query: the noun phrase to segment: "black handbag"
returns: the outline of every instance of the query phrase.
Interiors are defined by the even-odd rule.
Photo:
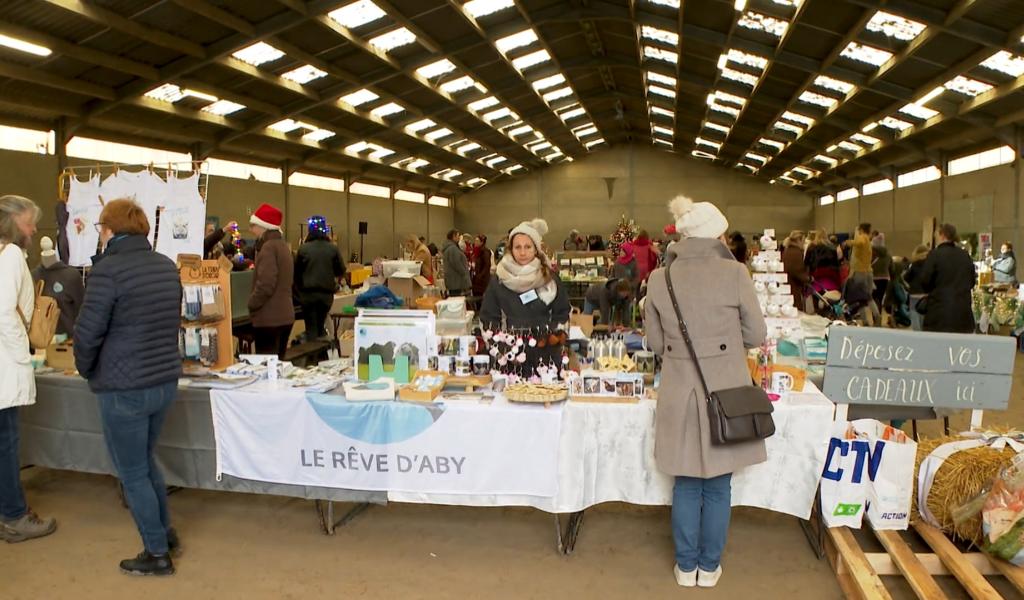
[[[696,350],[688,332],[669,274],[669,268],[665,268],[665,274],[669,295],[678,319],[681,332],[686,343],[699,376],[706,400],[712,445],[729,445],[765,439],[775,434],[775,425],[771,414],[774,408],[767,394],[761,387],[750,385],[715,391],[710,390],[703,373]]]

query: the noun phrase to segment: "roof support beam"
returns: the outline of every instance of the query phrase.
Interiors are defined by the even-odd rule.
[[[99,24],[133,36],[143,41],[179,52],[186,55],[201,59],[206,58],[206,50],[200,45],[160,30],[140,24],[114,11],[101,6],[78,0],[42,0],[51,4],[91,20]]]

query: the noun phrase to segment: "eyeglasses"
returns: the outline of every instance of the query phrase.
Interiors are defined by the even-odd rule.
[[[97,233],[102,233],[102,229],[105,224],[101,222],[94,223],[94,227]]]

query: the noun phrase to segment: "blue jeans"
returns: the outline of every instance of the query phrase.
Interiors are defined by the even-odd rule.
[[[719,567],[726,540],[731,512],[731,473],[708,479],[680,476],[676,476],[673,490],[672,521],[673,536],[676,550],[676,562],[682,571],[691,572],[698,568],[706,572],[713,572]]]
[[[139,390],[98,393],[105,440],[113,463],[123,486],[125,498],[143,541],[145,549],[151,554],[162,555],[168,552],[167,531],[170,527],[166,488],[163,477],[154,460],[154,450],[168,411],[177,394],[177,381]]]
[[[10,521],[21,518],[28,511],[20,479],[20,464],[18,452],[19,446],[19,425],[17,408],[0,409],[0,518]]]

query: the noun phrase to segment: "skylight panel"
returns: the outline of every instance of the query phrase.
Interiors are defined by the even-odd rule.
[[[834,106],[839,102],[836,99],[813,92],[809,91],[805,91],[799,96],[798,100],[807,103],[812,104],[826,108],[830,108]]]
[[[710,109],[738,118],[740,113],[739,109],[735,108],[731,106],[720,103],[716,101],[712,101],[708,103]]]
[[[421,168],[430,164],[427,160],[420,158],[413,158],[409,163],[404,166],[408,169],[417,170]]]
[[[722,125],[711,121],[706,121],[703,123],[703,127],[708,129],[722,133],[728,135],[731,130],[731,128]]]
[[[677,82],[676,78],[664,75],[651,71],[647,71],[647,78],[649,82],[660,83],[674,88],[676,86]]]
[[[499,103],[498,99],[492,96],[469,103],[466,107],[474,112],[478,112],[491,107],[498,105]]]
[[[880,33],[888,37],[903,41],[912,41],[927,27],[922,23],[882,11],[878,11],[866,25],[866,29],[869,31]]]
[[[482,92],[486,92],[488,90],[469,76],[463,76],[461,77],[444,83],[439,86],[442,91],[449,94],[454,94],[465,90],[474,87]]]
[[[748,159],[757,162],[761,163],[762,165],[767,163],[769,159],[763,155],[751,152],[747,152],[744,156]]]
[[[301,128],[312,130],[318,129],[316,127],[305,123],[288,118],[269,125],[269,128],[284,133],[288,133]]]
[[[673,111],[657,106],[651,105],[650,108],[651,113],[669,117],[674,118],[675,114]]]
[[[651,26],[645,25],[641,27],[641,36],[644,38],[650,39],[674,46],[678,45],[679,38],[677,34],[673,32],[656,28]]]
[[[786,144],[782,142],[775,140],[767,138],[759,138],[759,143],[776,149],[777,151],[781,151],[785,149]]]
[[[369,0],[361,0],[332,11],[328,15],[329,17],[347,28],[355,28],[378,20],[386,16],[386,13]]]
[[[738,63],[739,64],[763,70],[767,65],[768,59],[760,56],[733,49],[731,49],[724,55],[726,60]],[[725,68],[724,61],[720,61],[719,68]]]
[[[514,0],[471,0],[463,5],[463,9],[474,18],[478,18],[489,15],[494,13],[514,6]]]
[[[1019,77],[1024,74],[1024,57],[1018,56],[1010,53],[1004,50],[998,52],[980,64],[981,67],[1000,72],[1015,77]]]
[[[704,151],[700,150],[693,150],[691,153],[692,156],[699,158],[711,160],[715,160],[717,157],[714,155]]]
[[[597,138],[599,139],[589,141],[584,144],[588,150],[596,146],[604,143],[606,141],[602,138]]]
[[[891,116],[888,116],[878,121],[878,124],[884,127],[900,131],[910,128],[912,124],[908,122]]]
[[[302,136],[302,139],[317,142],[336,136],[335,132],[325,129],[318,128]]]
[[[853,90],[854,85],[845,81],[832,78],[824,75],[819,75],[814,81],[814,85],[816,86],[846,94]]]
[[[701,137],[697,137],[695,141],[696,144],[709,146],[713,148],[717,151],[721,148],[722,144],[721,143],[706,139]]]
[[[513,67],[520,71],[523,71],[531,67],[550,60],[551,56],[546,49],[542,49],[512,60]]]
[[[381,118],[396,114],[405,111],[404,107],[394,102],[389,102],[372,110],[370,114]]]
[[[664,6],[677,9],[680,7],[680,0],[646,0],[654,4]]]
[[[184,92],[179,86],[172,84],[164,84],[145,93],[145,96],[154,99],[172,103],[179,101],[187,95]]]
[[[837,145],[838,148],[854,153],[858,153],[863,150],[863,147],[857,144],[845,140],[840,142]]]
[[[468,153],[481,148],[480,144],[473,142],[469,142],[456,148],[456,152],[460,154],[464,155]]]
[[[839,161],[837,159],[821,154],[819,154],[814,157],[814,160],[828,164],[832,168],[838,165]]]
[[[225,100],[217,100],[217,101],[201,109],[202,112],[206,112],[220,116],[225,116],[237,112],[246,108],[245,105]]]
[[[654,137],[656,138],[652,138],[654,143],[660,144],[668,147],[672,147],[674,145],[671,141],[660,138]]]
[[[525,134],[530,133],[534,133],[533,127],[525,124],[522,125],[508,131],[507,134],[512,137],[518,137]]]
[[[758,31],[762,31],[776,37],[780,37],[784,34],[788,27],[788,22],[777,18],[750,11],[747,11],[738,21],[739,26]]]
[[[508,160],[507,157],[501,156],[497,156],[488,160],[484,163],[489,167],[493,168],[496,165],[500,163]]]
[[[560,73],[543,78],[532,83],[533,88],[538,91],[542,91],[551,87],[565,83],[566,79],[564,75]]]
[[[796,113],[789,111],[787,111],[782,114],[781,118],[792,122],[801,124],[810,127],[814,125],[815,121],[814,119],[801,114]]]
[[[379,95],[367,89],[362,89],[342,97],[340,100],[345,103],[355,107],[375,100],[379,98]]]
[[[280,75],[284,78],[300,84],[305,84],[309,82],[326,76],[327,72],[307,64]]]
[[[449,169],[444,173],[443,178],[449,181],[451,181],[463,174],[461,170],[455,169]]]
[[[872,136],[867,135],[863,133],[856,133],[851,135],[850,139],[856,142],[859,142],[869,146],[873,146],[881,142],[881,140]]]
[[[411,31],[404,27],[403,27],[381,34],[369,40],[368,43],[373,46],[386,53],[396,48],[414,43],[417,37]]]
[[[758,81],[758,77],[726,67],[726,68],[721,69],[721,74],[723,78],[741,83],[752,87],[756,85]]]
[[[551,143],[545,140],[540,141],[540,142],[530,145],[529,148],[530,152],[538,153],[541,151],[552,147]],[[586,134],[580,133],[576,137],[581,137],[584,135],[589,135],[589,133]],[[593,131],[596,132],[596,127]]]
[[[232,56],[253,66],[258,66],[262,64],[274,61],[284,56],[283,52],[264,42],[259,42],[235,52]]]
[[[38,56],[45,57],[53,54],[50,48],[5,35],[0,34],[0,46],[2,46]]]
[[[894,55],[890,52],[854,42],[852,42],[842,51],[841,56],[878,67],[885,63]]]
[[[804,129],[802,127],[788,123],[784,121],[779,120],[774,123],[773,127],[784,131],[788,131],[794,133],[798,136],[802,135],[804,133]]]
[[[576,118],[585,114],[585,109],[578,107],[559,114],[559,116],[563,121],[567,121]]]
[[[807,179],[815,177],[819,175],[819,173],[811,169],[802,166],[798,166],[792,168],[790,172],[796,174],[802,175]]]
[[[598,129],[592,124],[591,124],[575,129],[573,132],[576,137],[583,137],[591,135],[598,133]]]
[[[449,59],[445,58],[417,69],[416,73],[429,80],[433,79],[454,71],[456,67]]]
[[[506,53],[513,49],[529,45],[537,41],[538,39],[537,35],[533,29],[527,29],[520,32],[501,38],[495,42],[496,48],[503,53]]]
[[[489,112],[483,115],[482,117],[486,122],[491,123],[495,121],[512,115],[513,114],[510,108],[506,107],[502,107],[495,110]]]
[[[654,134],[662,135],[670,137],[674,137],[674,132],[672,129],[661,126],[655,125],[651,127]]]
[[[417,133],[426,129],[436,126],[436,124],[433,120],[429,119],[423,119],[406,126],[406,130],[407,130],[413,133]]]
[[[970,78],[960,75],[943,85],[945,88],[958,93],[973,97],[993,89],[992,85]]]
[[[937,111],[931,109],[917,104],[911,103],[905,105],[898,110],[900,112],[919,119],[927,120],[939,114]]]
[[[476,178],[471,179],[466,182],[466,185],[476,187],[484,184],[486,181],[485,179],[478,177],[474,177]]]
[[[664,96],[670,98],[675,98],[676,95],[675,90],[656,85],[650,84],[649,83],[648,88],[649,93]]]
[[[572,89],[567,86],[561,88],[550,91],[544,94],[543,97],[544,101],[549,102],[572,95]]]
[[[450,129],[442,127],[442,128],[429,132],[424,135],[425,138],[435,143],[437,140],[452,134],[453,133]]]
[[[757,172],[758,168],[749,164],[740,162],[742,163],[737,163],[734,168],[745,168],[752,172]]]
[[[716,90],[708,95],[707,99],[707,103],[710,104],[716,100],[737,105],[742,106],[746,103],[746,99],[732,94]]]
[[[675,64],[678,59],[677,53],[646,45],[643,48],[644,56],[653,59],[669,62]]]

